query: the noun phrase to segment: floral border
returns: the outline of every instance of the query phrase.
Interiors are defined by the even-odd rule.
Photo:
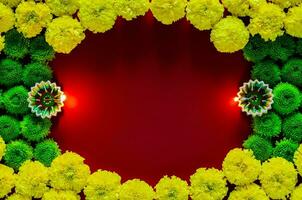
[[[0,91],[0,108],[7,113],[0,116],[0,155],[6,165],[0,163],[0,198],[5,198],[10,200],[40,198],[44,200],[60,199],[67,200],[80,199],[79,195],[82,191],[87,199],[113,199],[129,200],[174,199],[184,200],[190,198],[194,200],[205,199],[223,199],[227,197],[232,200],[254,198],[259,200],[268,199],[284,199],[288,197],[295,199],[302,199],[302,185],[297,186],[298,176],[302,175],[302,146],[298,146],[302,139],[300,128],[302,116],[298,111],[301,104],[301,96],[299,88],[302,84],[300,76],[302,61],[298,58],[302,52],[302,42],[295,37],[302,37],[302,30],[296,27],[302,27],[302,0],[272,0],[271,4],[263,0],[252,0],[243,2],[239,0],[202,0],[128,0],[71,0],[67,1],[55,0],[38,1],[0,0],[0,48],[5,54],[1,56],[0,67],[0,84],[4,91]],[[157,20],[165,24],[170,24],[184,17],[199,30],[211,30],[211,40],[218,51],[231,53],[243,49],[245,58],[255,64],[252,71],[252,78],[262,80],[274,87],[274,111],[265,116],[253,119],[254,134],[247,139],[244,144],[245,149],[234,148],[226,156],[222,165],[222,170],[200,168],[190,178],[190,184],[175,176],[162,178],[154,188],[142,180],[134,179],[121,184],[121,177],[116,173],[102,170],[92,173],[82,157],[72,152],[60,153],[59,146],[52,140],[46,139],[52,123],[46,119],[40,119],[29,114],[26,101],[29,87],[42,80],[48,80],[53,77],[48,62],[54,58],[55,53],[70,53],[85,37],[84,30],[89,30],[95,33],[102,33],[112,28],[118,16],[131,20],[146,13],[150,9]],[[41,71],[40,75],[32,75],[37,71]],[[250,18],[247,27],[245,19]],[[29,57],[31,62],[24,63]],[[289,93],[291,98],[287,98]]]

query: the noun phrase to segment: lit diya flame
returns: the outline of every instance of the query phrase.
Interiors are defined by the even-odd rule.
[[[247,115],[252,115],[253,117],[258,116],[262,116],[262,115],[267,113],[269,111],[268,110],[272,109],[273,100],[273,96],[272,89],[268,87],[270,86],[262,81],[254,80],[250,80],[250,81],[246,83],[242,86],[237,94],[237,98],[236,96],[233,100],[239,103],[239,107],[241,107],[242,111],[247,113]]]
[[[29,108],[30,106],[32,112],[36,114],[36,116],[43,118],[51,118],[52,116],[56,116],[58,112],[61,112],[61,108],[64,106],[64,102],[66,98],[60,87],[55,84],[57,83],[51,83],[50,81],[46,81],[46,82],[43,81],[39,83],[36,83],[34,87],[32,87],[30,92],[28,94],[29,96],[27,100],[29,103]]]

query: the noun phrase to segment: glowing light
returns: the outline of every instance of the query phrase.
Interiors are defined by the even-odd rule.
[[[63,105],[67,107],[65,108],[75,108],[77,106],[78,102],[75,96],[74,96],[70,94],[66,94],[65,97],[66,98],[65,105]]]
[[[63,102],[67,99],[66,95],[63,94],[61,97],[61,101]]]

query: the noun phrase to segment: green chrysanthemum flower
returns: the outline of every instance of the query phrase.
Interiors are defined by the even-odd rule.
[[[295,53],[296,45],[294,38],[290,36],[285,34],[285,35],[278,37],[275,41],[271,42],[272,41],[268,42],[268,44],[270,48],[270,57],[274,60],[280,60],[284,62]]]
[[[284,119],[282,130],[285,137],[294,141],[300,143],[302,139],[302,115],[301,113],[297,113]]]
[[[50,133],[50,129],[52,124],[50,120],[48,119],[44,119],[30,115],[26,115],[21,123],[21,126],[22,134],[27,140],[32,141],[39,141],[44,138]]]
[[[245,141],[243,145],[245,149],[250,149],[253,151],[255,158],[259,160],[264,161],[270,158],[272,154],[273,150],[273,148],[272,143],[268,140],[261,137],[257,135],[252,135]]]
[[[270,138],[276,136],[278,136],[281,132],[281,128],[282,122],[280,117],[276,114],[272,112],[269,113],[260,117],[257,117],[253,118],[253,129],[255,132],[257,134],[261,136],[266,138]]]
[[[33,155],[33,150],[31,146],[26,143],[22,141],[15,141],[8,144],[7,143],[6,151],[4,157],[5,164],[15,169],[16,170],[27,160],[28,160],[32,159]]]
[[[271,86],[275,86],[277,84],[281,81],[281,73],[278,65],[272,61],[270,60],[266,60],[255,64],[252,70],[252,78],[255,79],[263,81]]]
[[[25,85],[29,87],[33,87],[35,84],[36,83],[43,81],[51,80],[52,78],[52,70],[46,65],[41,63],[35,62],[36,63],[31,63],[25,66],[23,73],[22,79]]]
[[[58,145],[55,141],[51,140],[46,140],[36,145],[36,146],[34,150],[34,158],[42,163],[46,166],[49,167],[54,159],[60,155],[61,153],[61,151]]]
[[[1,115],[3,116],[0,116],[0,135],[6,143],[12,141],[10,140],[16,139],[19,135],[21,131],[20,130],[20,124],[18,120],[10,116],[5,115]]]
[[[262,39],[260,35],[259,36],[258,34],[252,37],[251,37],[247,45],[244,47],[243,52],[245,59],[247,60],[255,63],[260,61],[267,57],[270,53],[270,48],[268,44]]]
[[[290,140],[285,139],[277,143],[275,149],[274,147],[273,156],[276,157],[280,157],[284,158],[289,161],[293,161],[294,154],[297,149],[298,149],[299,145],[299,144],[294,142]]]
[[[53,48],[46,42],[45,37],[43,34],[32,39],[30,42],[29,54],[30,54],[32,60],[39,61],[39,62],[50,61],[55,57],[55,52]]]
[[[27,39],[20,33],[15,29],[12,29],[5,34],[5,42],[4,53],[9,56],[13,58],[19,59],[23,58],[28,54],[29,48],[29,40]]]
[[[20,83],[22,75],[22,65],[18,62],[11,59],[4,59],[0,61],[0,85],[7,86],[5,87],[10,87]]]
[[[3,103],[8,113],[13,114],[21,115],[25,114],[29,111],[27,99],[28,97],[28,91],[22,86],[17,86],[10,89],[3,94]]]
[[[299,108],[301,103],[301,94],[298,88],[288,83],[280,83],[275,87],[273,91],[274,97],[274,101],[273,108],[279,113],[283,115],[285,115],[289,114],[293,112]]]
[[[302,59],[291,59],[286,63],[282,69],[282,80],[284,81],[300,87],[302,87]]]
[[[301,38],[297,41],[296,46],[296,53],[300,55],[301,57],[302,55],[302,38]]]

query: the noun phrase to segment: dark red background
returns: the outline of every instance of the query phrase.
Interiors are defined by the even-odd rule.
[[[202,32],[195,29],[185,20],[180,21],[170,26],[163,25],[156,21],[149,12],[145,17],[129,22],[119,19],[114,29],[104,34],[97,34],[87,33],[87,38],[69,55],[57,55],[55,61],[51,64],[58,82],[63,88],[68,97],[64,111],[56,120],[52,134],[63,150],[71,150],[83,155],[93,171],[99,168],[118,172],[125,180],[133,178],[141,178],[153,185],[164,175],[176,175],[187,180],[199,167],[213,167],[220,168],[225,154],[234,147],[241,147],[242,142],[250,132],[249,119],[244,115],[233,101],[239,86],[249,79],[249,65],[243,58],[242,53],[230,54],[219,54],[210,42],[209,32]]]

